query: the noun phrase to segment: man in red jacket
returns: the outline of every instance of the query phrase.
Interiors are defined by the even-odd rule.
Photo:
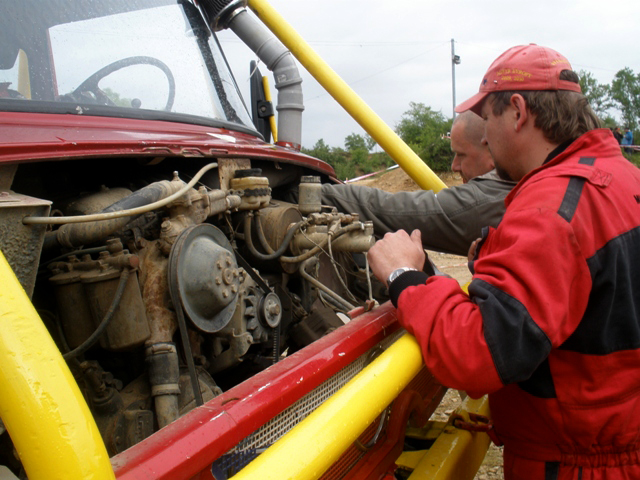
[[[386,281],[401,324],[418,339],[426,365],[442,384],[479,396],[488,393],[496,434],[504,444],[505,479],[640,479],[640,171],[624,159],[610,130],[598,128],[599,122],[579,89],[578,79],[566,58],[551,49],[532,45],[510,48],[492,64],[481,83],[479,93],[458,107],[458,111],[471,110],[485,118],[485,138],[500,176],[519,182],[505,200],[507,210],[498,228],[487,229],[470,265],[474,274],[467,297],[454,280],[422,273],[425,259],[419,232],[388,234],[368,252],[371,266],[378,279]]]

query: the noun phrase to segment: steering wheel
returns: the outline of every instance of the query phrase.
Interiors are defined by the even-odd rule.
[[[175,82],[173,74],[167,65],[163,62],[153,57],[145,56],[133,56],[116,61],[102,68],[90,76],[77,87],[70,95],[76,99],[83,98],[83,92],[92,92],[100,104],[115,106],[115,103],[99,88],[98,84],[100,80],[112,73],[123,68],[141,64],[154,66],[160,69],[166,76],[169,84],[169,91],[167,101],[164,110],[169,112],[173,105],[175,94]]]

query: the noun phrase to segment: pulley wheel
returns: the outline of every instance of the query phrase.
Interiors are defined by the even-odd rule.
[[[195,326],[202,331],[208,333],[218,332],[228,324],[236,308],[240,281],[237,263],[231,244],[219,229],[209,224],[200,224],[186,229],[179,235],[171,250],[169,261],[169,281],[177,283],[180,300],[187,315]]]

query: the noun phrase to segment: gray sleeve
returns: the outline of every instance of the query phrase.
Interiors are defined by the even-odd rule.
[[[432,191],[419,191],[392,193],[369,187],[350,185],[322,185],[322,204],[333,206],[344,213],[358,213],[363,220],[372,221],[377,235],[381,236],[388,232],[404,229],[409,232],[417,228],[421,230],[424,248],[466,256],[471,243],[480,236],[482,227],[497,225],[505,211],[504,199],[514,184],[497,180],[477,178],[466,184],[444,189],[437,194]]]

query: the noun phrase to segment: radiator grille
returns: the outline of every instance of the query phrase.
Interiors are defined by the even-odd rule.
[[[213,471],[218,472],[218,476],[222,473],[228,476],[233,475],[250,463],[254,458],[265,450],[299,423],[360,372],[377,354],[392,345],[405,331],[398,331],[388,337],[367,352],[335,374],[315,389],[297,401],[244,439],[228,452],[217,460],[213,465]]]

